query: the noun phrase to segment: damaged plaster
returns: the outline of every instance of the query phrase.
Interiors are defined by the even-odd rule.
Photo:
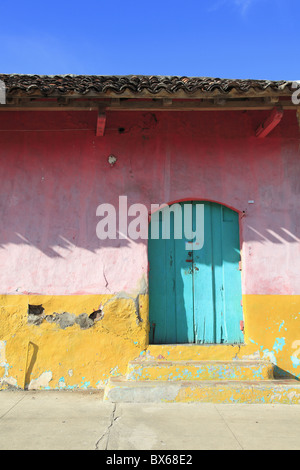
[[[4,368],[4,373],[3,377],[0,378],[0,390],[3,388],[9,388],[11,387],[16,388],[17,386],[17,381],[14,377],[9,377],[9,371],[10,367],[6,359],[6,342],[4,341],[0,341],[0,367]]]
[[[103,305],[102,310],[104,310],[105,306],[110,303],[118,299],[126,299],[134,301],[136,318],[137,325],[138,325],[143,321],[140,315],[140,310],[139,301],[140,293],[135,296],[130,295],[125,292],[121,292],[117,294],[116,294]]]
[[[52,379],[52,372],[50,371],[48,371],[43,373],[36,379],[31,380],[31,381],[28,387],[28,390],[34,390],[45,389],[49,388],[49,383]]]
[[[138,325],[143,322],[143,321],[140,314],[140,297],[141,295],[145,295],[148,293],[148,289],[147,282],[144,276],[143,275],[141,279],[140,279],[138,287],[135,291],[130,294],[126,292],[123,291],[116,294],[111,298],[107,301],[104,304],[101,308],[102,309],[104,315],[104,309],[106,305],[118,299],[126,299],[131,300],[134,302],[135,308],[136,320],[136,324]]]
[[[123,291],[118,293],[113,296],[103,304],[99,305],[99,309],[89,314],[83,313],[78,316],[72,313],[67,312],[59,313],[54,312],[52,315],[46,315],[43,305],[28,305],[28,324],[39,326],[45,321],[58,324],[60,328],[65,329],[74,325],[74,324],[78,324],[81,329],[88,329],[92,327],[96,321],[102,320],[104,316],[104,308],[110,303],[119,299],[133,300],[135,306],[136,322],[138,326],[143,321],[140,314],[140,296],[147,294],[147,283],[143,275],[139,283],[138,289],[130,294]]]
[[[133,300],[135,307],[136,320],[136,324],[139,326],[143,321],[140,314],[140,295],[147,295],[148,289],[147,281],[144,275],[138,281],[137,288],[129,293],[122,291],[114,295],[102,305],[100,308],[104,316],[104,308],[110,303],[116,300],[121,299]],[[109,287],[109,282],[106,276],[105,270],[103,268],[103,276],[105,280],[106,287],[110,293],[111,291]]]
[[[101,309],[93,312],[89,315],[85,313],[83,313],[77,316],[75,314],[66,312],[60,313],[60,314],[55,312],[51,315],[44,315],[44,309],[41,304],[40,306],[29,305],[28,310],[28,324],[39,325],[45,321],[49,323],[56,323],[60,328],[65,329],[74,325],[74,324],[78,324],[81,329],[86,329],[90,328],[94,325],[95,321],[99,321],[103,318],[103,314]]]

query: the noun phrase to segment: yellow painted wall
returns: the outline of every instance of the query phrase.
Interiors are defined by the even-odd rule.
[[[136,311],[135,299],[127,296],[91,295],[59,296],[8,295],[0,297],[0,388],[14,387],[34,389],[83,388],[103,388],[110,376],[122,375],[126,373],[128,362],[140,356],[148,356],[156,359],[181,360],[190,360],[248,358],[268,358],[281,369],[300,378],[300,296],[279,296],[247,295],[243,297],[243,303],[245,323],[245,345],[240,346],[210,345],[148,345],[148,295],[139,295],[139,312]],[[88,329],[81,329],[78,323],[63,329],[56,323],[49,323],[45,318],[40,325],[28,324],[28,304],[35,305],[43,304],[44,316],[68,312],[78,316],[83,313],[89,314],[98,309],[100,304],[104,305],[103,310],[104,316]]]
[[[22,388],[26,386],[37,388],[102,388],[109,376],[125,372],[129,360],[135,358],[146,346],[145,342],[146,338],[147,297],[140,295],[140,315],[142,322],[137,321],[136,310],[134,300],[129,298],[114,299],[111,295],[81,295],[79,296],[2,296],[0,300],[1,304],[0,341],[0,387],[4,388],[10,385]],[[42,324],[37,326],[28,324],[28,304],[35,305],[42,304],[45,309],[45,315],[68,312],[78,315],[85,313],[89,314],[98,309],[101,303],[105,306],[103,319],[95,322],[91,328],[85,330],[76,324],[63,330],[57,323],[50,323],[44,320]]]

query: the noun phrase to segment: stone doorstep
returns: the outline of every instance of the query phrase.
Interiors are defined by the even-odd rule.
[[[193,380],[201,381],[205,380],[255,380],[257,381],[274,379],[274,365],[270,362],[262,360],[233,360],[229,361],[219,360],[207,361],[209,360],[199,361],[190,361],[192,360],[181,361],[147,360],[137,359],[129,362],[126,378],[130,381],[168,380],[166,381]]]
[[[125,376],[110,378],[105,390],[104,397],[104,401],[130,403],[189,402],[234,403],[248,403],[255,404],[261,403],[278,404],[300,404],[300,382],[296,380],[272,380],[250,381],[228,381],[224,380],[220,381],[215,380],[205,381],[128,381]]]

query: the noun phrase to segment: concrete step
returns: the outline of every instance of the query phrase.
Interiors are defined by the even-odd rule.
[[[212,380],[226,380],[243,381],[247,380],[254,381],[269,380],[274,378],[274,365],[269,362],[260,360],[250,361],[243,360],[221,361],[160,361],[142,360],[138,359],[128,363],[127,376],[127,380],[132,381],[153,381],[157,380],[164,381],[186,381],[195,380],[199,381]]]
[[[105,390],[104,399],[106,401],[117,403],[150,403],[173,402],[200,402],[221,403],[274,404],[300,404],[300,382],[295,380],[273,380],[251,381],[238,381],[226,380],[218,381],[214,380],[188,381],[128,381],[126,377],[116,377],[110,378]]]

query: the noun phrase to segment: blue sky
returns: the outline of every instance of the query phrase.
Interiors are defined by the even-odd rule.
[[[0,13],[2,17],[0,31],[1,48],[0,57],[0,73],[126,75],[131,74],[204,76],[226,78],[246,78],[280,80],[300,80],[300,0],[213,0],[209,1],[195,0],[151,0],[147,1],[125,0],[105,1],[101,0],[77,1],[52,0],[48,2],[37,1],[1,0]]]

